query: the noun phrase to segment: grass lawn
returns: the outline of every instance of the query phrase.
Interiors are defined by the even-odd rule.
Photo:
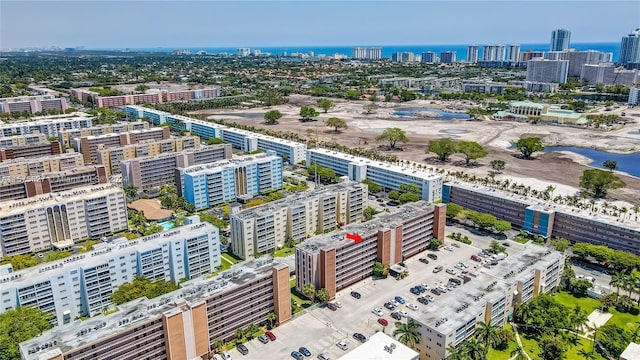
[[[628,313],[622,313],[618,311],[613,307],[608,310],[614,316],[607,321],[606,325],[615,325],[618,327],[633,331],[638,325],[636,324],[640,323],[640,319],[637,315],[633,315]]]
[[[602,305],[599,300],[587,297],[578,298],[566,292],[559,292],[553,295],[554,299],[563,305],[571,309],[578,305],[589,314],[596,309]]]
[[[521,244],[525,244],[531,240],[523,237],[518,237],[514,240],[517,242]]]
[[[295,248],[293,248],[283,247],[283,248],[278,250],[274,252],[273,256],[276,257],[285,257],[291,255],[295,253]]]
[[[234,264],[237,263],[244,261],[244,260],[231,253],[222,253],[222,255],[221,256]]]
[[[573,360],[584,359],[584,356],[580,356],[580,350],[583,349],[588,353],[590,353],[592,349],[592,343],[588,339],[580,338],[575,346],[570,346],[566,353],[566,360]],[[592,360],[607,360],[602,357],[599,353],[595,352],[594,351]]]
[[[502,351],[497,350],[490,347],[487,356],[487,360],[509,360],[511,352],[517,348],[517,341],[513,340],[515,341],[510,342],[508,348]],[[512,330],[512,326],[508,324],[504,326],[504,329]],[[515,333],[514,336],[515,339]]]
[[[528,337],[524,334],[521,332],[519,332],[522,344],[525,351],[532,359],[539,359],[539,346],[537,340],[533,338]]]
[[[295,278],[290,280],[290,285],[291,299],[295,304],[300,305],[295,307],[293,313],[296,313],[302,310],[302,309],[310,307],[313,303],[301,294],[295,289],[296,282]]]

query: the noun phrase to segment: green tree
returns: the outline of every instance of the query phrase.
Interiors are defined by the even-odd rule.
[[[350,100],[356,100],[360,98],[360,93],[358,90],[354,89],[350,89],[346,91],[345,90],[344,97]]]
[[[277,315],[273,312],[269,312],[266,317],[268,328],[271,329],[273,328],[277,319]]]
[[[318,302],[323,303],[327,302],[329,299],[330,295],[328,290],[324,288],[321,288],[316,292],[315,297]]]
[[[411,319],[409,319],[407,323],[398,322],[394,323],[396,328],[393,333],[393,336],[398,338],[399,341],[409,347],[414,348],[420,341],[420,336],[418,333],[418,329],[421,327],[418,323]]]
[[[495,240],[492,240],[489,247],[490,251],[494,253],[495,254],[501,253],[506,251],[506,247],[505,247]]]
[[[439,239],[435,238],[432,238],[429,243],[429,249],[433,250],[437,250],[442,244],[442,243]]]
[[[522,138],[515,142],[516,149],[520,151],[523,155],[525,159],[532,159],[531,155],[535,152],[543,151],[545,147],[542,143],[541,139],[538,137],[528,137],[526,138]]]
[[[225,344],[224,340],[217,338],[213,343],[213,349],[212,349],[214,353],[218,353],[222,352],[222,350]]]
[[[300,115],[303,121],[305,122],[312,121],[313,118],[319,116],[319,112],[316,111],[313,107],[307,106],[302,106],[300,110]]]
[[[389,200],[390,199],[398,201],[400,198],[400,192],[396,190],[393,190],[388,193]]]
[[[268,110],[264,115],[265,123],[268,125],[273,125],[277,124],[279,119],[283,116],[281,112],[278,110]]]
[[[490,228],[494,226],[497,220],[493,215],[485,213],[474,211],[470,211],[468,217],[472,221],[478,226],[482,229]]]
[[[496,220],[494,223],[493,228],[499,233],[503,233],[512,229],[511,223],[507,221],[503,220]]]
[[[330,118],[326,120],[325,125],[326,123],[326,126],[334,128],[334,132],[338,133],[340,129],[347,129],[348,127],[346,123],[344,120],[337,117],[330,117]]]
[[[484,355],[486,356],[490,345],[495,345],[499,343],[500,339],[498,335],[497,328],[488,323],[480,322],[476,324],[475,336],[478,340],[484,344]]]
[[[568,248],[570,244],[569,240],[568,240],[564,238],[557,238],[553,240],[552,239],[551,243],[555,248],[558,251],[563,252]]]
[[[456,146],[457,152],[462,153],[465,157],[467,167],[470,165],[470,161],[487,156],[487,152],[481,145],[476,142],[470,141],[459,141]]]
[[[118,305],[140,298],[144,296],[150,299],[176,290],[180,287],[172,282],[167,282],[161,279],[154,281],[151,280],[142,276],[136,276],[132,282],[123,284],[118,287],[118,289],[111,294],[111,298],[114,303]]]
[[[602,165],[606,168],[612,171],[616,170],[618,166],[617,167],[617,162],[613,160],[605,160]]]
[[[254,338],[257,331],[258,332],[260,330],[259,326],[254,323],[250,323],[245,330],[245,336],[247,340],[250,340]]]
[[[466,353],[470,360],[485,360],[486,358],[484,347],[483,343],[475,338],[472,338],[463,343],[463,352]]]
[[[378,105],[374,102],[370,102],[364,105],[363,104],[363,109],[364,109],[366,114],[370,114],[374,112],[378,107]]]
[[[241,328],[237,328],[235,332],[235,338],[236,344],[239,344],[244,342],[245,331]]]
[[[151,88],[150,87],[144,84],[142,84],[137,86],[136,85],[135,90],[136,92],[143,93],[147,90]]]
[[[373,275],[376,277],[380,278],[384,278],[388,277],[389,271],[389,266],[381,262],[374,262],[373,271]]]
[[[27,254],[16,254],[18,255],[6,256],[0,261],[0,265],[10,263],[12,266],[14,271],[20,270],[40,264],[40,261],[34,256]]]
[[[313,301],[315,296],[316,290],[316,289],[314,285],[309,283],[310,284],[305,284],[303,287],[303,292],[304,296]]]
[[[586,169],[580,179],[580,186],[586,190],[590,191],[595,198],[605,196],[609,190],[625,187],[626,185],[619,177],[615,176],[612,172],[599,169]]]
[[[124,187],[124,189],[125,195],[130,199],[132,199],[136,197],[138,192],[138,188],[132,185],[128,185]]]
[[[396,143],[398,142],[407,143],[409,140],[407,136],[405,131],[399,128],[388,128],[383,131],[383,133],[376,137],[376,141],[388,141],[390,148],[395,149]]]
[[[464,209],[463,207],[454,203],[448,203],[446,206],[446,214],[447,218],[452,219],[458,216]]]
[[[372,219],[373,219],[374,216],[379,213],[379,212],[372,207],[370,206],[366,206],[368,207],[364,209],[363,212],[364,221],[368,221]]]
[[[52,327],[49,321],[52,316],[36,307],[24,306],[6,311],[0,314],[0,359],[20,359],[19,344],[41,334]]]
[[[559,360],[565,358],[566,346],[562,338],[558,336],[545,335],[540,338],[539,344],[540,350],[540,356],[542,360]]]
[[[492,169],[498,172],[502,172],[502,170],[504,170],[506,164],[505,161],[501,160],[492,160],[490,163]]]
[[[381,190],[382,192],[382,187],[371,180],[370,179],[366,179],[362,181],[362,183],[368,186],[368,192],[372,194],[379,193]]]
[[[327,113],[329,109],[333,108],[335,106],[333,102],[330,100],[326,98],[321,98],[317,100],[317,106],[325,111],[323,112],[326,113]]]
[[[431,152],[437,154],[440,161],[444,162],[448,161],[448,157],[457,151],[457,144],[453,140],[446,138],[442,139],[430,141],[427,147],[427,152]]]
[[[401,204],[404,204],[412,202],[416,202],[420,200],[420,196],[418,194],[411,192],[407,192],[402,194],[401,194],[398,199]]]

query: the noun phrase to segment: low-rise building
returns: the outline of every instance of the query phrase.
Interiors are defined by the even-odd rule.
[[[423,201],[400,206],[395,212],[379,214],[366,223],[345,225],[340,231],[316,236],[296,246],[296,289],[302,293],[306,284],[312,284],[318,289],[324,288],[328,291],[331,299],[335,297],[336,292],[368,277],[373,274],[373,266],[376,261],[391,265],[413,256],[429,248],[430,243],[433,237],[443,241],[446,215],[446,206],[442,204],[431,205]]]
[[[496,120],[527,120],[534,117],[542,121],[551,122],[562,124],[570,123],[571,124],[585,124],[587,120],[586,119],[585,114],[575,112],[571,110],[563,109],[560,106],[537,103],[529,101],[514,101],[509,103],[508,111],[500,111],[491,116]]]
[[[64,115],[37,117],[32,118],[30,121],[5,123],[0,124],[0,138],[5,137],[9,137],[17,135],[26,135],[36,133],[44,134],[47,138],[56,137],[59,131],[65,129],[80,129],[92,126],[92,119],[85,114],[80,113],[72,115]]]
[[[109,108],[116,107],[122,107],[127,105],[146,104],[152,104],[169,102],[201,100],[216,98],[220,96],[221,89],[218,87],[212,87],[201,89],[194,89],[173,91],[152,89],[149,93],[139,94],[128,94],[109,96],[102,96],[98,93],[87,89],[71,89],[71,95],[80,101],[85,102],[90,102],[98,107],[105,107]]]
[[[503,326],[514,311],[515,305],[527,302],[543,293],[548,292],[559,286],[564,263],[564,254],[534,245],[529,245],[526,250],[505,259],[491,269],[482,268],[468,274],[462,279],[464,283],[453,292],[446,293],[435,300],[437,301],[419,312],[409,312],[409,320],[414,320],[419,326],[420,340],[417,344],[417,350],[422,354],[424,359],[446,359],[449,355],[449,350],[473,336],[478,323],[482,322],[497,327]]]
[[[0,148],[0,162],[18,158],[29,158],[60,154],[61,150],[59,144],[56,142],[44,141],[27,145],[9,146]]]
[[[400,190],[400,186],[404,184],[414,184],[418,186],[419,192],[418,194],[422,200],[433,203],[442,199],[442,176],[420,169],[400,166],[393,164],[355,156],[333,150],[321,149],[307,149],[307,156],[306,165],[312,165],[316,164],[334,170],[337,175],[342,176],[347,176],[350,180],[359,182],[368,179],[388,190]]]
[[[383,332],[377,332],[364,343],[360,345],[345,355],[340,357],[339,360],[371,360],[375,359],[394,360],[420,360],[420,354],[414,350],[405,345]]]
[[[39,133],[32,133],[34,134],[17,135],[9,137],[0,138],[0,148],[4,148],[18,146],[24,146],[34,144],[36,144],[47,141],[47,137],[43,134]]]
[[[194,166],[180,167],[176,169],[176,185],[179,196],[183,196],[187,202],[194,204],[197,209],[212,207],[227,202],[235,201],[237,197],[253,196],[281,189],[283,185],[282,166],[282,158],[269,151],[265,154],[248,155],[235,159],[203,163],[198,163]]]
[[[72,147],[72,141],[74,138],[78,138],[86,136],[95,136],[113,133],[120,133],[138,130],[149,129],[149,123],[145,121],[134,121],[132,122],[121,122],[114,124],[110,124],[94,126],[93,127],[68,129],[59,131],[57,135],[59,143],[63,149]]]
[[[57,172],[84,166],[84,159],[81,153],[66,153],[65,154],[53,155],[35,158],[19,158],[0,162],[0,178],[7,181],[14,181],[18,178],[23,179],[28,176],[34,176],[42,173]]]
[[[68,108],[66,99],[63,97],[58,98],[52,95],[33,95],[31,96],[24,96],[5,98],[0,98],[0,113],[17,113],[26,112],[30,114],[38,113],[43,111],[58,110],[63,113]]]
[[[227,144],[219,144],[221,145],[202,146],[197,149],[190,149],[172,153],[164,153],[153,156],[138,157],[133,159],[125,160],[120,160],[120,170],[122,177],[124,186],[130,185],[140,189],[146,189],[163,185],[176,183],[176,169],[213,162],[225,159],[230,159],[232,155],[231,145]]]
[[[15,201],[0,203],[0,255],[4,256],[9,255],[24,254],[54,248],[67,248],[73,246],[74,242],[91,238],[95,238],[128,229],[127,216],[124,193],[122,188],[109,184],[94,186],[87,186],[66,191],[41,195]]]
[[[2,287],[0,312],[24,306],[36,306],[54,316],[52,322],[54,326],[72,323],[78,317],[101,315],[103,310],[113,305],[111,294],[117,290],[120,285],[131,282],[139,275],[154,281],[161,280],[177,283],[184,279],[190,279],[208,275],[220,264],[220,245],[218,229],[209,223],[197,223],[132,240],[121,238],[109,243],[102,243],[94,246],[93,251],[0,276]]]
[[[101,147],[117,147],[136,143],[147,140],[155,140],[157,141],[170,138],[170,128],[165,127],[146,129],[135,130],[119,133],[109,133],[100,135],[80,136],[71,140],[71,144],[76,151],[82,153],[84,157],[85,163],[97,163],[98,149]]]
[[[270,253],[282,247],[289,237],[298,243],[316,234],[334,230],[347,224],[358,222],[362,220],[364,207],[368,194],[366,185],[346,181],[341,183],[320,188],[313,191],[294,194],[284,199],[242,211],[230,217],[231,229],[231,250],[238,256],[242,258],[251,258],[257,253],[261,254]]]
[[[21,357],[26,360],[77,360],[101,357],[106,354],[119,359],[183,359],[210,358],[213,354],[209,351],[217,340],[229,341],[235,338],[236,329],[244,329],[250,324],[265,325],[270,313],[276,314],[276,324],[283,324],[291,318],[291,300],[289,284],[289,268],[268,258],[261,259],[236,265],[214,278],[193,280],[181,284],[181,289],[150,300],[144,298],[121,305],[118,312],[106,316],[100,315],[82,322],[78,321],[49,330],[40,336],[20,344]]]

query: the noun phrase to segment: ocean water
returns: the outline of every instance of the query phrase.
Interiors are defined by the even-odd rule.
[[[382,54],[384,58],[390,58],[392,53],[396,52],[407,51],[417,54],[424,52],[431,51],[439,54],[444,51],[456,51],[456,55],[458,59],[466,59],[467,47],[470,44],[454,44],[450,45],[372,45],[362,46],[358,45],[348,46],[326,46],[322,47],[304,46],[257,47],[250,49],[256,49],[276,55],[290,54],[295,52],[304,53],[313,52],[316,56],[322,54],[328,55],[341,54],[351,56],[351,49],[354,47],[378,47],[382,48]],[[570,47],[579,50],[595,50],[613,53],[613,60],[617,61],[620,49],[620,42],[606,43],[572,43]],[[211,54],[219,54],[223,53],[236,54],[238,48],[220,47],[187,47],[193,54],[203,50]],[[537,44],[521,44],[521,52],[526,52],[527,50],[538,51],[549,51],[549,43],[539,43]],[[184,48],[138,48],[129,50],[143,51],[164,52],[171,52],[176,49],[186,49]],[[478,44],[480,55],[482,52],[482,44]]]

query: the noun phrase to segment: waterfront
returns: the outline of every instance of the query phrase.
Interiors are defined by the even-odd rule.
[[[395,108],[393,115],[398,117],[419,118],[429,119],[436,120],[451,120],[453,119],[466,120],[470,118],[469,114],[463,113],[448,112],[438,109],[422,107],[406,107],[402,108]]]
[[[602,165],[604,161],[609,160],[617,161],[618,170],[629,174],[636,177],[640,177],[640,152],[630,153],[628,154],[614,153],[588,148],[561,146],[550,146],[545,148],[544,152],[547,153],[551,152],[568,151],[584,156],[592,160],[591,161],[588,166],[604,169]]]

